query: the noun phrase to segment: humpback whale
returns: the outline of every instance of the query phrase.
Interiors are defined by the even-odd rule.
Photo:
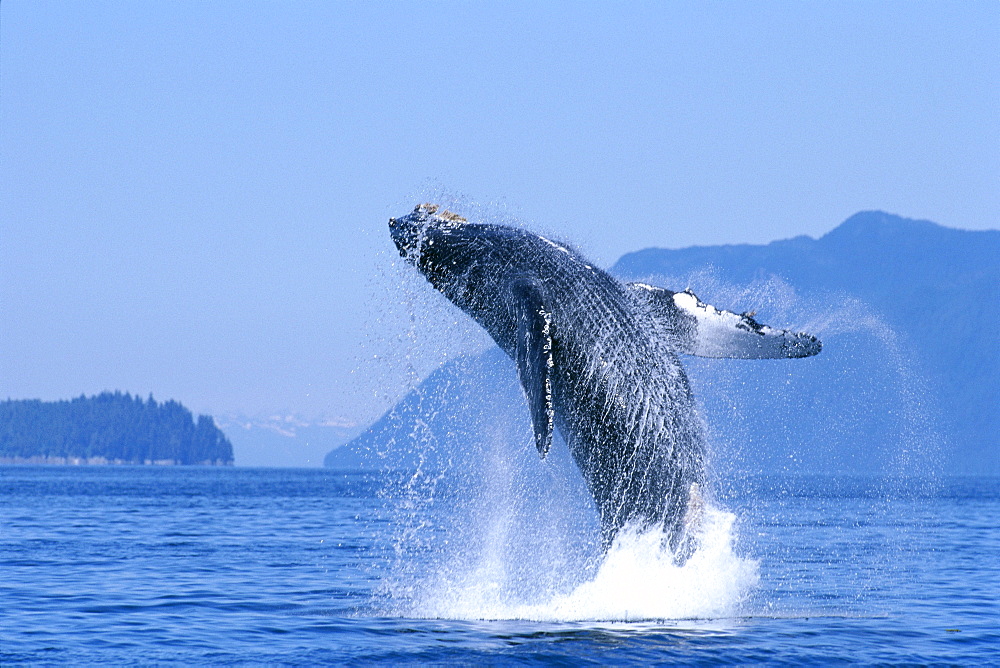
[[[722,358],[799,358],[819,354],[822,344],[813,336],[762,326],[750,313],[737,314],[702,303],[690,290],[677,292],[641,283],[622,283],[566,245],[518,228],[475,222],[425,203],[407,215],[389,220],[390,234],[402,257],[413,266],[439,291],[477,322],[514,361],[530,412],[535,446],[544,459],[558,427],[595,501],[605,547],[626,524],[660,528],[677,556],[692,550],[690,527],[700,513],[705,477],[705,440],[680,354]]]

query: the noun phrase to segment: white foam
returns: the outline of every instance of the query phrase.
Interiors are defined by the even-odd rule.
[[[738,556],[733,550],[733,513],[707,507],[697,549],[683,565],[677,565],[660,532],[656,530],[638,531],[627,528],[620,533],[591,577],[566,593],[555,593],[540,580],[532,593],[525,595],[524,582],[516,593],[509,588],[507,575],[512,564],[505,563],[503,553],[491,550],[487,558],[470,556],[464,571],[453,562],[446,576],[439,577],[410,611],[413,616],[451,619],[500,620],[513,619],[543,621],[627,621],[681,619],[710,619],[737,615],[741,604],[758,584],[758,561]]]

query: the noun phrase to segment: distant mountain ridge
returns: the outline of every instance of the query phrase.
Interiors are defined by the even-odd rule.
[[[626,279],[648,273],[688,273],[709,266],[715,267],[727,278],[743,285],[771,273],[786,278],[799,290],[836,288],[854,293],[877,296],[883,301],[890,295],[904,298],[921,289],[983,288],[1000,273],[1000,262],[996,254],[1000,244],[1000,230],[970,231],[947,228],[928,221],[908,219],[878,211],[857,213],[819,239],[802,236],[761,245],[698,246],[674,250],[651,248],[626,254],[610,269],[611,273]],[[995,282],[992,287],[992,296],[998,295]]]
[[[296,415],[278,414],[259,416],[226,414],[217,416],[216,422],[232,442],[237,464],[241,466],[260,467],[321,467],[325,454],[358,434],[361,429],[351,421],[341,418],[313,418]]]
[[[720,279],[741,286],[776,274],[802,294],[837,293],[855,297],[875,308],[895,331],[905,336],[910,351],[927,372],[943,418],[945,435],[959,444],[965,470],[976,471],[975,453],[980,446],[986,456],[982,469],[1000,473],[1000,315],[1000,230],[972,231],[947,228],[928,221],[908,219],[879,211],[859,212],[819,239],[802,236],[761,246],[743,245],[644,250],[623,255],[610,271],[627,280],[653,275],[685,276],[710,266]]]
[[[760,320],[771,325],[820,327],[825,351],[812,360],[783,362],[684,359],[720,455],[735,467],[763,472],[776,470],[861,472],[892,469],[909,475],[921,473],[938,452],[943,472],[1000,474],[1000,354],[996,351],[1000,329],[1000,231],[964,231],[875,211],[857,213],[819,239],[803,236],[762,245],[703,246],[673,250],[652,248],[624,255],[609,271],[623,280],[644,280],[677,290],[691,287],[702,299],[719,307],[738,310],[761,309]],[[439,370],[356,439],[327,455],[326,466],[370,466],[372,448],[380,448],[379,462],[412,463],[413,433],[433,433],[437,443],[461,447],[458,436],[480,423],[461,396],[473,396],[489,402],[491,387],[509,403],[510,379],[495,380],[496,372],[478,373],[493,350],[476,363],[453,364]],[[387,442],[406,444],[407,457],[385,451]],[[438,446],[436,457],[451,461],[461,456]],[[769,299],[766,293],[775,289],[792,294]],[[851,320],[870,320],[867,331]]]

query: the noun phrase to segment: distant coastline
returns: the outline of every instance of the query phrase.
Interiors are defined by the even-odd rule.
[[[189,410],[176,401],[157,402],[150,396],[148,400],[117,392],[106,392],[92,397],[81,396],[71,400],[44,402],[40,400],[9,400],[0,402],[0,465],[139,465],[162,466],[182,465],[227,466],[234,464],[232,445],[210,416],[200,415],[196,420]]]
[[[109,459],[103,456],[91,457],[79,457],[71,456],[67,457],[38,455],[29,457],[9,456],[0,456],[0,465],[63,465],[78,466],[101,465],[135,465],[168,466],[185,465],[185,463],[174,459],[147,460],[141,461],[129,461],[121,459]],[[194,462],[187,465],[214,466],[233,466],[233,460],[224,461],[220,459]]]

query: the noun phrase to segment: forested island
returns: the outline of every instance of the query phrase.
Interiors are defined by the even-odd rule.
[[[187,408],[174,400],[158,403],[150,396],[147,400],[118,392],[105,392],[92,397],[81,396],[75,399],[50,402],[38,400],[9,400],[0,402],[0,464],[132,464],[159,465],[232,465],[234,460],[232,445],[210,416],[200,415],[196,420]]]

